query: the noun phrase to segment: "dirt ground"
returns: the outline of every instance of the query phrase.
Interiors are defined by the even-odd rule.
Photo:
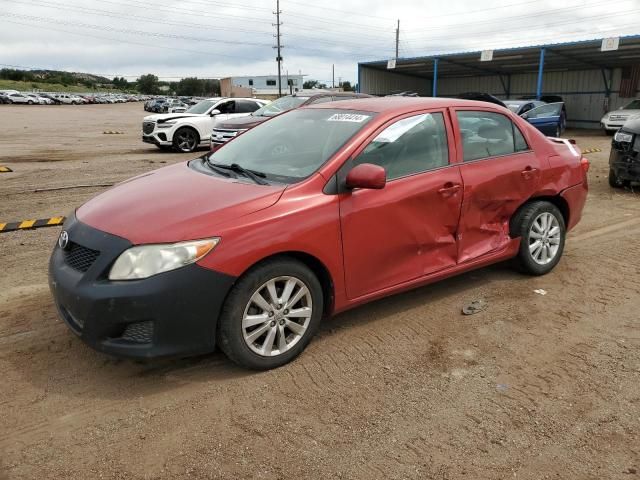
[[[190,359],[145,363],[114,359],[89,349],[58,319],[46,283],[47,260],[60,228],[0,234],[0,478],[87,478],[360,479],[640,479],[640,194],[611,190],[606,181],[610,138],[595,132],[570,132],[582,148],[601,147],[602,153],[589,154],[591,191],[582,222],[569,236],[563,260],[551,274],[538,278],[525,277],[500,264],[364,306],[326,321],[316,339],[296,362],[262,374],[236,368],[219,353]],[[34,189],[110,183],[195,156],[162,152],[140,142],[142,103],[86,106],[0,106],[0,165],[10,166],[15,173],[0,173],[0,222],[64,215],[105,187],[80,188],[38,193]],[[463,305],[480,297],[488,302],[487,310],[472,316],[460,315]],[[125,134],[103,134],[111,129]]]

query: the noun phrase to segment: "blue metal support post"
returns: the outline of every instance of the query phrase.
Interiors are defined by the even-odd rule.
[[[437,97],[437,84],[438,64],[438,58],[434,58],[434,71],[433,75],[432,92],[432,97]]]
[[[536,94],[536,97],[539,101],[542,94],[543,82],[544,63],[545,57],[545,49],[544,47],[540,49],[540,54],[538,74]]]

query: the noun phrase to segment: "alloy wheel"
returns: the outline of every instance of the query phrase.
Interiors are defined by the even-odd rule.
[[[535,218],[531,226],[529,234],[529,252],[533,260],[540,265],[545,265],[553,261],[559,251],[562,232],[557,218],[551,213],[547,212],[543,212]]]
[[[254,353],[263,356],[277,356],[293,348],[304,336],[309,326],[312,317],[313,307],[311,292],[306,284],[300,279],[290,276],[280,276],[267,281],[254,292],[245,308],[242,320],[242,332],[245,343]]]
[[[194,150],[196,146],[196,136],[194,132],[190,130],[184,130],[178,133],[177,144],[179,149],[184,152],[189,152]]]

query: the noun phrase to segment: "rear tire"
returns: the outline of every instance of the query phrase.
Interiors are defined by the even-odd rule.
[[[278,257],[266,261],[253,268],[236,283],[227,297],[219,319],[217,343],[230,360],[244,367],[256,370],[266,370],[281,366],[291,361],[303,351],[317,330],[323,314],[323,292],[319,281],[312,271],[303,263],[288,257]],[[275,300],[271,292],[276,296]]]
[[[558,263],[562,255],[565,243],[566,229],[564,218],[559,209],[551,203],[546,201],[534,201],[523,206],[511,220],[511,232],[512,236],[521,238],[519,250],[516,260],[521,271],[531,275],[543,275],[551,271]]]

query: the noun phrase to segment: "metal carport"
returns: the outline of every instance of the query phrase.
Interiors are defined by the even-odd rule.
[[[603,39],[501,49],[494,50],[491,61],[482,61],[480,51],[397,59],[395,68],[389,70],[387,60],[358,63],[358,83],[360,92],[381,95],[410,90],[425,96],[453,96],[470,91],[490,93],[500,98],[515,98],[523,96],[561,95],[567,104],[569,126],[591,128],[597,127],[601,116],[606,111],[626,104],[637,92],[640,73],[640,35],[619,37],[618,49],[610,51],[602,51]]]

